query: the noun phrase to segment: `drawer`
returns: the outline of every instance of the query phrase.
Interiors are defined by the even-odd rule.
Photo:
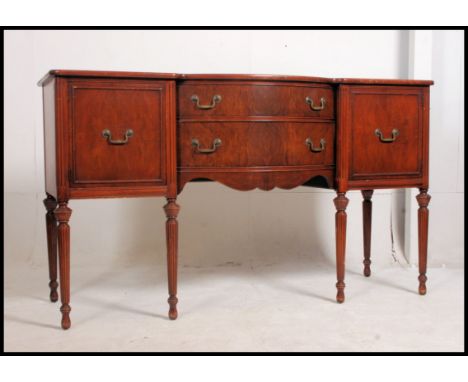
[[[305,117],[330,119],[334,118],[334,100],[333,91],[330,86],[321,84],[307,86],[301,83],[229,83],[188,81],[178,87],[178,107],[180,119],[198,119],[218,117],[266,117],[270,116]]]
[[[71,130],[71,167],[70,182],[72,187],[105,186],[140,183],[159,185],[166,185],[166,153],[168,149],[166,129],[168,125],[166,120],[167,90],[167,82],[147,81],[76,80],[69,83]]]
[[[350,93],[351,114],[350,123],[350,153],[349,172],[351,180],[415,176],[422,176],[424,120],[422,89],[414,88],[382,87],[353,87]]]
[[[178,162],[180,167],[237,167],[270,166],[329,165],[334,164],[334,122],[319,123],[307,122],[291,122],[287,123],[273,122],[185,122],[178,125]]]

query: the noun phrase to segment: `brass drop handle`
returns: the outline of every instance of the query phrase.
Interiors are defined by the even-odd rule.
[[[306,97],[305,99],[306,103],[310,105],[310,108],[314,111],[319,111],[324,110],[326,103],[326,101],[324,97],[321,97],[320,100],[320,106],[314,106],[314,102],[313,101],[310,97]]]
[[[305,141],[306,147],[307,145],[310,150],[310,151],[315,153],[322,152],[325,148],[325,146],[326,142],[324,138],[320,139],[320,146],[319,148],[315,148],[311,139],[309,138],[308,137]]]
[[[194,148],[195,152],[198,153],[203,154],[207,154],[214,153],[217,149],[222,143],[221,139],[217,138],[213,140],[212,148],[206,149],[201,149],[200,146],[198,139],[192,139],[191,143]]]
[[[128,139],[134,135],[134,133],[132,129],[127,129],[125,133],[125,139],[123,140],[113,140],[112,137],[110,130],[106,129],[102,131],[102,136],[107,139],[108,143],[114,145],[123,145],[127,143],[128,143]]]
[[[198,109],[206,110],[211,109],[213,109],[216,105],[216,104],[221,102],[222,98],[220,95],[214,95],[212,99],[212,101],[210,105],[201,105],[199,99],[200,98],[196,95],[192,95],[191,99],[195,104]]]
[[[399,133],[398,129],[393,129],[392,132],[392,138],[385,138],[383,137],[383,133],[379,130],[381,129],[376,129],[374,133],[378,138],[379,136],[380,142],[385,143],[390,143],[394,142],[399,134]]]

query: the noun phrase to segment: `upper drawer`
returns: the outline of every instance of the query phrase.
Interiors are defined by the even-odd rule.
[[[178,86],[178,110],[180,119],[210,119],[222,117],[242,118],[251,117],[305,117],[327,119],[334,119],[334,100],[333,91],[330,86],[322,84],[313,85],[300,83],[232,82],[194,81],[188,81]]]
[[[167,177],[166,156],[168,149],[167,119],[168,97],[168,83],[161,81],[111,80],[74,80],[69,83],[70,100],[69,104],[71,120],[71,166],[70,181],[72,187],[97,186],[118,186],[126,183],[139,184],[144,183],[156,185],[165,185]]]

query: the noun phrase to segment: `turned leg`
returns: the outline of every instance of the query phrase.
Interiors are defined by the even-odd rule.
[[[169,295],[168,302],[170,307],[168,316],[171,320],[175,320],[178,314],[176,305],[178,301],[177,296],[177,260],[178,238],[178,225],[177,218],[180,208],[175,198],[167,198],[167,204],[163,207],[167,218],[166,225],[167,258],[168,276],[168,287]]]
[[[371,199],[373,194],[373,190],[362,190],[361,192],[364,199],[362,204],[363,216],[363,231],[364,253],[364,258],[363,262],[364,266],[364,276],[369,277],[371,273],[370,267],[371,263],[370,257],[371,247],[371,234],[372,212],[372,203]]]
[[[51,195],[47,195],[47,198],[43,201],[47,211],[46,216],[47,245],[48,249],[49,280],[50,296],[50,300],[55,303],[58,299],[58,295],[57,290],[58,286],[57,277],[57,221],[55,217],[54,212],[57,206],[57,201]]]
[[[345,254],[346,232],[346,226],[347,216],[345,211],[349,201],[349,199],[345,197],[345,193],[338,193],[336,198],[333,200],[337,211],[335,216],[336,230],[336,257],[337,277],[337,281],[336,285],[337,289],[336,301],[340,303],[344,302],[345,297],[344,292],[345,285],[344,281],[345,269]]]
[[[429,211],[427,207],[431,198],[429,194],[427,194],[427,189],[423,189],[421,188],[419,193],[416,197],[419,206],[418,213],[418,229],[419,269],[419,295],[426,295],[426,283],[427,279],[426,275],[427,261],[427,252],[428,230]]]
[[[70,317],[69,316],[71,309],[69,304],[70,302],[70,228],[68,224],[72,211],[68,206],[66,202],[60,202],[58,207],[55,211],[55,217],[59,223],[58,230],[58,244],[60,273],[60,294],[62,306],[61,306],[60,310],[62,314],[62,318],[61,325],[63,329],[68,329],[71,325]]]

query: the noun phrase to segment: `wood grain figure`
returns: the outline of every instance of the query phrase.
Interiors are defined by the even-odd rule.
[[[88,198],[140,197],[146,196],[165,197],[167,256],[169,317],[172,321],[178,317],[177,301],[178,215],[180,208],[176,201],[186,184],[193,181],[215,181],[240,191],[259,189],[267,191],[275,188],[292,189],[299,186],[316,187],[335,190],[337,302],[344,303],[347,206],[349,201],[345,194],[354,190],[362,190],[363,204],[364,276],[370,276],[372,200],[373,189],[418,187],[419,267],[419,294],[426,294],[429,166],[429,89],[433,82],[429,80],[358,79],[274,75],[152,73],[73,70],[51,70],[38,82],[43,91],[44,122],[46,214],[50,299],[57,302],[57,245],[59,258],[62,328],[70,328],[70,209],[67,204],[71,199]]]

